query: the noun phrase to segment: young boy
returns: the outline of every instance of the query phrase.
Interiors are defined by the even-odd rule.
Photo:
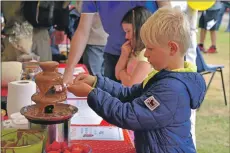
[[[190,132],[191,124],[190,120],[191,110],[199,107],[204,98],[206,87],[204,79],[200,74],[195,73],[197,67],[184,61],[185,54],[190,44],[190,27],[186,18],[182,12],[175,8],[166,8],[161,8],[148,19],[141,29],[141,37],[146,47],[145,56],[155,69],[141,84],[134,85],[131,88],[125,87],[120,84],[102,76],[93,76],[81,74],[75,79],[73,85],[68,86],[68,90],[77,96],[88,96],[88,104],[95,112],[108,122],[122,128],[133,130],[135,135],[135,145],[137,153],[170,153],[177,152],[194,153],[196,152]]]

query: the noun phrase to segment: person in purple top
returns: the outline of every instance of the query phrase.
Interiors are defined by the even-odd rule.
[[[98,12],[100,16],[103,27],[106,32],[109,35],[107,41],[104,52],[104,64],[105,68],[104,75],[111,79],[116,80],[115,75],[115,66],[119,58],[120,53],[122,44],[125,42],[125,33],[121,26],[121,21],[123,17],[129,10],[138,6],[144,6],[153,12],[155,12],[158,8],[163,6],[170,5],[170,1],[84,1],[83,3],[81,16],[79,25],[72,39],[70,51],[64,75],[64,83],[71,83],[73,75],[73,70],[76,64],[80,59],[84,51],[86,44],[88,40],[91,27],[93,22],[93,18],[94,14]]]

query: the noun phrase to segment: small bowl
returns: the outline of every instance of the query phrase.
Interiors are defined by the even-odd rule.
[[[83,153],[92,153],[92,149],[88,144],[80,143],[71,143],[70,147],[72,148],[72,152],[73,150],[74,147],[75,149],[74,150],[76,150],[76,152]]]
[[[4,153],[41,153],[43,148],[44,133],[43,132],[38,130],[20,129],[4,129],[3,131],[2,129],[1,142],[1,152]]]

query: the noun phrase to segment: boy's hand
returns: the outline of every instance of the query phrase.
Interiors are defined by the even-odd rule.
[[[87,74],[81,73],[78,75],[77,76],[74,80],[74,84],[81,82],[85,83],[92,87],[96,80],[96,76],[89,75]]]
[[[131,42],[130,41],[126,41],[122,46],[121,48],[122,54],[128,57],[129,57],[132,51]]]
[[[78,82],[76,83],[71,85],[67,87],[67,90],[72,93],[76,96],[81,97],[87,97],[89,93],[93,90],[93,88],[87,84],[82,82]]]

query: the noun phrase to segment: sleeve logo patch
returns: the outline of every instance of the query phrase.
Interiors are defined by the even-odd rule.
[[[144,101],[144,102],[147,107],[152,111],[156,109],[160,104],[153,96],[151,96]]]

